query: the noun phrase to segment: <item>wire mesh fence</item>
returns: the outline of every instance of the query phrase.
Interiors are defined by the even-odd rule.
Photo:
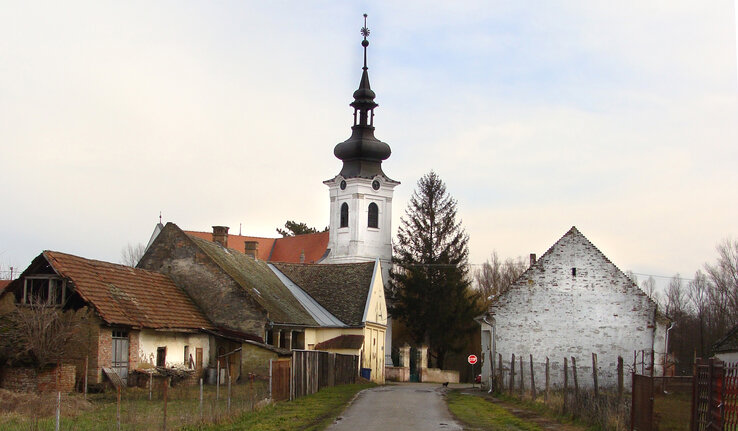
[[[26,409],[13,409],[20,414],[0,415],[0,428],[6,430],[157,430],[176,429],[185,425],[217,424],[260,408],[268,403],[268,382],[261,380],[235,384],[222,383],[219,388],[214,385],[183,385],[171,387],[164,384],[155,384],[151,391],[147,388],[124,387],[119,391],[114,389],[95,394],[88,394],[86,401],[83,394],[53,394],[30,396],[23,398],[28,405]],[[7,409],[10,398],[21,399],[21,395],[3,390],[0,394],[0,411]],[[59,414],[57,419],[57,405]]]

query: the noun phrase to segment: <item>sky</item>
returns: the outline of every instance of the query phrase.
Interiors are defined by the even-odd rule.
[[[458,203],[458,215],[470,238],[470,263],[482,264],[494,249],[502,258],[541,254],[574,225],[620,268],[641,274],[689,276],[716,257],[715,244],[727,238],[738,239],[738,89],[735,0],[687,1],[407,1],[260,1],[0,2],[0,184],[4,209],[0,215],[0,270],[25,267],[46,248],[117,263],[126,244],[146,243],[160,215],[187,230],[209,231],[213,225],[227,225],[235,233],[273,237],[286,220],[298,220],[319,228],[328,225],[329,195],[323,182],[340,172],[341,162],[333,156],[333,147],[350,136],[352,94],[359,82],[362,58],[360,29],[368,13],[370,81],[377,94],[376,137],[390,144],[393,155],[382,165],[387,176],[399,181],[392,207],[395,232],[419,177],[434,169]]]

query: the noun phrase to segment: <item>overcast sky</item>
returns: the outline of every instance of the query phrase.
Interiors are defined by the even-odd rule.
[[[393,231],[419,178],[433,168],[447,184],[470,238],[471,263],[482,263],[495,248],[502,257],[542,254],[574,224],[622,270],[669,276],[679,271],[685,278],[716,256],[714,245],[726,237],[738,238],[738,109],[735,1],[582,1],[559,2],[295,1],[254,1],[0,2],[0,183],[3,203],[0,218],[0,266],[25,268],[40,251],[48,249],[117,262],[126,243],[147,242],[159,215],[185,229],[209,231],[212,225],[228,225],[232,232],[269,237],[289,218],[320,227],[328,225],[329,196],[323,181],[337,175],[342,164],[332,155],[335,144],[348,138],[352,121],[351,96],[360,79],[362,13],[369,13],[369,69],[372,88],[377,92],[376,135],[393,149],[383,171],[403,183],[395,189]]]

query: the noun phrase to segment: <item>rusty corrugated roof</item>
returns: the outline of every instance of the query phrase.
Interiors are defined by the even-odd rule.
[[[112,263],[88,259],[55,251],[44,251],[43,255],[57,273],[71,282],[75,291],[96,310],[99,315],[106,323],[153,329],[196,329],[203,328],[212,329],[212,325],[184,292],[168,276],[159,273]]]

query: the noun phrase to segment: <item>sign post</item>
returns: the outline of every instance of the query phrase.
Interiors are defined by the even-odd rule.
[[[471,368],[472,388],[475,388],[475,383],[476,377],[474,374],[474,365],[476,364],[477,360],[477,356],[473,354],[470,354],[467,359],[469,364],[470,364]]]

